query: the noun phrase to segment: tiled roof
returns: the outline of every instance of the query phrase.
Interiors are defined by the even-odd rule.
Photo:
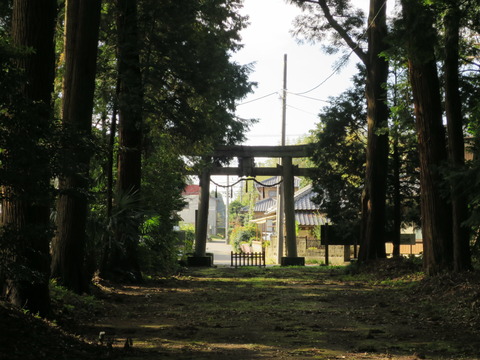
[[[299,190],[294,194],[295,206],[295,222],[302,226],[314,226],[323,225],[329,220],[318,212],[319,205],[313,202],[313,199],[316,195],[311,185],[309,185]],[[265,199],[255,204],[255,212],[265,212],[265,215],[271,215],[276,213],[276,199]]]
[[[187,185],[184,190],[182,194],[182,195],[186,196],[187,195],[199,195],[200,193],[200,189],[201,189],[199,185]]]
[[[276,200],[273,198],[266,198],[255,203],[254,210],[256,212],[265,212],[270,208],[272,207],[276,207]]]
[[[327,223],[327,219],[317,212],[307,211],[295,211],[295,222],[302,226],[313,226],[324,225]]]
[[[308,185],[294,193],[294,208],[296,212],[301,210],[306,211],[313,211],[319,209],[319,205],[313,202],[313,199],[316,195],[311,185]],[[271,207],[266,210],[266,214],[276,213],[276,202],[275,205]]]
[[[265,212],[272,207],[276,208],[276,199],[274,198],[267,198],[256,202],[254,206],[254,212]],[[245,206],[240,210],[243,212],[248,212],[249,210],[249,206]]]
[[[255,185],[257,188],[266,187],[270,187],[276,184],[280,181],[281,181],[281,177],[279,176],[275,176],[259,182],[265,186],[263,186],[257,183],[255,183]],[[300,186],[300,180],[298,177],[294,177],[294,186],[295,188],[299,188]]]
[[[317,210],[319,209],[319,205],[313,202],[313,199],[316,195],[311,185],[307,185],[307,186],[297,191],[294,196],[295,204],[295,210]]]

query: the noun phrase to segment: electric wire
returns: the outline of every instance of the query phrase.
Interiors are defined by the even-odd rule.
[[[290,105],[287,104],[287,107],[304,113],[312,116],[316,116],[319,115],[308,111],[306,111],[297,107]]]
[[[278,94],[278,91],[276,91],[260,97],[244,102],[237,104],[237,107],[243,105],[253,102],[269,97],[273,95]]]
[[[303,95],[300,95],[296,93],[289,92],[287,91],[288,94],[293,95],[300,97],[301,97],[312,100],[323,102],[330,104],[332,104],[332,101],[317,98]]]
[[[306,91],[294,93],[291,94],[295,95],[303,95],[311,92],[315,90],[321,86],[325,83],[338,72],[343,65],[348,61],[350,57],[360,46],[360,42],[357,42],[357,44],[350,52],[345,58],[342,62],[341,62],[333,69],[332,73],[327,76],[324,80],[314,87]],[[363,39],[366,35],[368,31],[372,26],[374,22],[380,13],[381,10],[386,6],[387,0],[385,0],[375,15],[372,19],[367,28],[364,32],[359,38],[359,40]]]
[[[350,57],[360,46],[360,42],[357,42],[357,44],[348,54],[343,61],[339,63],[327,77],[314,87],[306,91],[293,93],[294,92],[287,92],[293,95],[302,96],[313,91],[317,89],[324,84],[339,71],[342,66],[348,61]],[[375,15],[370,22],[367,28],[364,32],[359,38],[359,40],[363,39],[366,35],[368,31],[372,26],[374,22],[379,15],[381,10],[386,6],[387,0],[385,0]],[[276,91],[260,97],[255,99],[250,100],[239,104],[236,106],[240,106],[266,98],[279,93]],[[329,103],[329,101],[319,99],[311,98],[312,100],[323,101]],[[306,98],[310,98],[311,97],[303,96]]]

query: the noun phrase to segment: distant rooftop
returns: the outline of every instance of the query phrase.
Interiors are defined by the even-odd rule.
[[[281,181],[281,177],[279,176],[275,176],[265,180],[259,181],[266,187],[271,187]],[[296,177],[294,177],[294,186],[295,188],[299,188],[300,186],[300,178]],[[255,187],[258,188],[262,187],[262,185],[261,184],[255,183]]]
[[[199,185],[187,185],[184,190],[182,194],[183,196],[192,195],[199,195],[201,189]]]

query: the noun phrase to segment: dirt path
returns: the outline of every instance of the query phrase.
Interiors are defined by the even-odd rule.
[[[480,339],[472,329],[460,328],[446,317],[443,310],[415,297],[407,286],[392,286],[386,283],[374,286],[358,280],[354,281],[318,267],[307,267],[298,269],[273,268],[261,269],[242,269],[218,268],[187,271],[184,275],[139,286],[103,286],[102,293],[107,309],[105,316],[86,326],[81,330],[86,338],[96,339],[101,331],[106,331],[105,342],[112,341],[115,348],[120,348],[119,357],[123,359],[246,359],[471,359],[479,359]],[[126,339],[132,339],[133,347],[123,349]]]

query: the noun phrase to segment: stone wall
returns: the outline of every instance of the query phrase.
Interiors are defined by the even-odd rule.
[[[306,263],[312,262],[325,263],[325,246],[319,244],[315,239],[303,237],[297,237],[297,252],[299,257],[305,257]],[[347,249],[342,245],[329,245],[329,264],[334,265],[344,264],[346,258],[348,260],[353,252],[353,246],[348,247]],[[270,246],[266,248],[266,256],[272,263],[277,259],[276,238],[272,237]]]

